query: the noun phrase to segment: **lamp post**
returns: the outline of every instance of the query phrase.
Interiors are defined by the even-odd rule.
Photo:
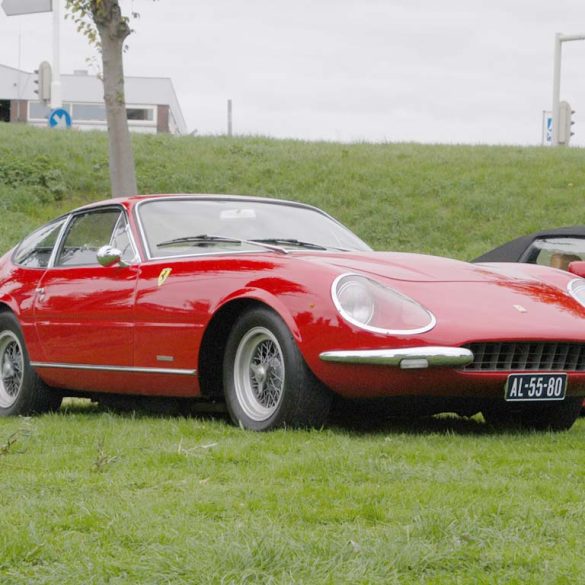
[[[560,87],[561,61],[562,43],[570,41],[585,40],[585,34],[567,35],[557,33],[555,36],[554,60],[553,79],[552,120],[553,118],[552,130],[552,146],[559,146],[559,141],[560,104]]]

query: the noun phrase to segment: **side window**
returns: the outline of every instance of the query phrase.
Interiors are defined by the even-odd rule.
[[[98,265],[96,253],[100,247],[111,242],[114,229],[122,213],[119,209],[107,209],[103,210],[93,211],[75,216],[69,226],[55,264],[57,266],[69,266]]]
[[[44,226],[34,232],[22,241],[18,247],[13,258],[14,263],[23,266],[30,268],[45,268],[47,267],[56,242],[65,219],[60,220]]]

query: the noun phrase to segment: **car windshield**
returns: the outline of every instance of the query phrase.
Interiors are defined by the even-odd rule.
[[[146,201],[139,204],[138,213],[149,254],[151,258],[237,251],[260,251],[278,247],[293,250],[371,250],[368,246],[341,224],[316,209],[288,203],[227,199],[223,200],[215,199],[176,198]],[[269,245],[265,246],[253,245],[254,241]]]

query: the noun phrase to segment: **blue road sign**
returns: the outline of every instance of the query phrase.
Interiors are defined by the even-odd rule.
[[[545,123],[546,121],[545,128],[546,128],[545,135],[545,144],[552,144],[553,126],[553,121],[552,112],[546,112],[545,117]]]
[[[52,110],[49,116],[48,120],[50,128],[70,128],[72,124],[72,120],[70,114],[65,109],[61,108],[56,109]]]

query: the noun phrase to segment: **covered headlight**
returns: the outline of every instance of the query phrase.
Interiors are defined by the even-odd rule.
[[[345,274],[338,277],[332,285],[332,299],[343,319],[352,324],[372,332],[386,334],[412,334],[425,332],[433,328],[436,323],[435,316],[413,299],[395,290],[385,286],[369,278],[356,274]]]
[[[336,305],[341,314],[352,322],[361,325],[368,325],[374,316],[375,306],[374,296],[371,291],[367,279],[356,277],[347,277],[340,280],[334,291],[334,301],[337,301]]]
[[[578,278],[571,280],[567,286],[568,291],[573,298],[583,306],[585,306],[585,279]]]

